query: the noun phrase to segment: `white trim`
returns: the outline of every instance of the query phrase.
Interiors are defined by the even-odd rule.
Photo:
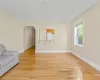
[[[49,51],[36,51],[36,53],[63,53],[72,52],[69,50],[62,50],[58,51],[60,50],[57,51],[53,50],[55,51],[51,51],[47,50]]]
[[[82,45],[76,44],[75,46],[81,47],[85,47]]]
[[[18,50],[19,54],[21,54],[25,51],[24,50],[20,50],[19,52]]]
[[[79,58],[90,65],[96,69],[100,71],[100,65],[97,64],[81,56],[75,53],[71,52],[71,53]]]

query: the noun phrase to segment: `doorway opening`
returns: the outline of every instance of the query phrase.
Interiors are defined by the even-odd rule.
[[[35,28],[32,26],[26,26],[24,29],[24,50],[25,54],[26,54],[30,55],[28,54],[33,55],[35,54]]]

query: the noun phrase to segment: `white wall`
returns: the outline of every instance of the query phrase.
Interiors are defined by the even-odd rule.
[[[62,51],[60,52],[64,51],[62,52],[68,51],[70,50],[70,46],[69,48],[70,43],[68,42],[70,42],[69,35],[69,29],[70,29],[68,25],[66,24],[58,24],[60,23],[54,24],[55,23],[47,24],[34,24],[33,22],[29,23],[31,22],[28,23],[19,21],[17,18],[12,15],[9,11],[3,9],[1,10],[0,11],[0,44],[4,44],[7,49],[10,50],[15,50],[21,52],[24,50],[24,30],[25,26],[33,26],[35,27],[35,31],[36,35],[35,33],[36,39],[35,38],[36,43],[35,41],[36,45],[36,50],[37,52],[42,51],[49,51],[53,52],[55,51],[59,52]],[[54,28],[56,29],[55,40],[56,43],[54,44],[39,44],[38,41],[38,29],[41,28]]]
[[[23,50],[23,45],[22,47],[23,43],[22,41],[23,39],[23,31],[22,33],[23,29],[22,25],[16,18],[15,19],[13,15],[9,13],[10,12],[4,9],[0,9],[0,44],[4,44],[5,46],[8,50],[14,50],[19,51],[19,52]]]
[[[51,52],[65,52],[70,50],[70,45],[69,41],[70,43],[69,39],[70,41],[69,36],[69,26],[66,24],[55,24],[51,25],[35,25],[36,27],[36,36],[39,36],[39,29],[46,29],[51,28],[55,29],[55,44],[53,43],[49,44],[49,42],[44,43],[46,44],[42,43],[39,43],[38,39],[39,41],[39,37],[36,38],[36,50],[37,54],[39,52],[48,52],[46,53]]]
[[[24,33],[24,37],[25,45],[24,43],[25,49],[26,50],[34,46],[32,45],[35,45],[34,40],[35,40],[34,36],[35,38],[34,34],[35,36],[34,31],[34,30],[33,26],[26,26],[24,30],[25,30]]]
[[[47,52],[45,53],[52,52],[50,53],[55,52],[64,52],[68,51],[69,53],[70,49],[70,37],[69,32],[70,34],[69,30],[70,32],[69,28],[70,29],[69,23],[63,24],[65,23],[57,23],[59,24],[51,23],[49,22],[44,24],[43,22],[43,24],[39,24],[30,22],[28,23],[29,22],[25,22],[23,23],[27,23],[23,25],[28,25],[36,27],[35,28],[35,34],[36,38],[35,39],[36,43],[35,41],[36,46],[35,44],[36,49],[36,53],[42,53]],[[55,29],[55,44],[51,43],[53,44],[49,44],[49,42],[47,42],[44,44],[40,44],[38,40],[39,40],[39,29],[47,29],[50,28],[51,30],[51,28]]]
[[[77,17],[77,18],[73,20],[71,25],[72,27],[71,26],[72,30],[71,32],[72,34],[72,52],[79,56],[80,56],[84,58],[89,61],[90,61],[96,65],[93,66],[95,66],[99,65],[100,65],[100,5],[100,1],[99,3],[90,9],[85,12],[81,15]],[[84,47],[75,46],[74,43],[74,24],[76,24],[82,21],[83,21],[84,23],[84,43],[83,45]],[[99,66],[99,70],[100,68],[100,66]]]

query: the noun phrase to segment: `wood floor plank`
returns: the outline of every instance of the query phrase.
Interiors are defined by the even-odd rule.
[[[20,63],[13,68],[0,78],[0,80],[100,80],[100,75],[99,71],[96,70],[90,66],[89,65],[78,58],[70,53],[66,53],[56,54],[58,53],[52,54],[40,54],[38,52],[35,56],[34,53],[35,53],[34,49],[30,48],[32,49],[30,49],[26,51],[22,54],[20,56]]]

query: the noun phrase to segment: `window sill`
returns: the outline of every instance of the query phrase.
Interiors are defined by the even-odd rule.
[[[81,47],[85,47],[82,45],[76,44],[75,46]]]

